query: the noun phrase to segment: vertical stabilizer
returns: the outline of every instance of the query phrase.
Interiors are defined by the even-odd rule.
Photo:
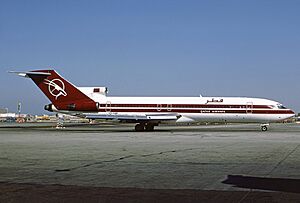
[[[62,77],[54,70],[33,70],[35,71],[23,72],[14,72],[21,76],[31,78],[34,82],[49,99],[56,108],[56,109],[61,110],[86,111],[97,111],[99,105],[93,100],[85,94],[81,92],[78,88],[66,80]]]

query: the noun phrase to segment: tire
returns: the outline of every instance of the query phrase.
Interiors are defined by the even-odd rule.
[[[262,126],[261,129],[263,131],[267,131],[268,130],[267,126]]]
[[[135,131],[140,132],[141,132],[145,130],[145,126],[142,124],[137,124],[135,127]]]
[[[145,126],[145,130],[148,131],[154,131],[154,125],[153,124],[149,124]]]

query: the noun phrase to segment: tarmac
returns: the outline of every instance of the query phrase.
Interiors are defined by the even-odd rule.
[[[134,125],[113,125],[109,124],[97,125],[81,125],[69,124],[63,129],[55,129],[52,124],[0,124],[0,201],[18,202],[29,196],[28,202],[35,200],[39,202],[56,202],[60,200],[64,202],[72,202],[80,200],[91,202],[196,202],[258,202],[300,202],[300,124],[272,124],[267,132],[260,131],[259,125],[250,124],[200,126],[159,126],[155,132],[133,132]],[[80,189],[91,195],[77,197]],[[44,198],[46,191],[52,193],[51,198]],[[36,192],[42,185],[45,191]],[[67,195],[56,191],[68,191]],[[70,199],[70,192],[74,197]]]

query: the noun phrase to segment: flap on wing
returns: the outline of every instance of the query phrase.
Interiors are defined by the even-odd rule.
[[[98,119],[115,120],[133,122],[138,122],[157,121],[169,121],[176,120],[181,117],[180,115],[176,114],[152,114],[138,115],[134,115],[128,114],[130,115],[108,114],[104,115],[98,114],[90,114],[86,115],[87,120],[88,119]]]

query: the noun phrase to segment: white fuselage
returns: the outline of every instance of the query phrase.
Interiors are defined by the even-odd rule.
[[[116,116],[149,115],[180,115],[176,122],[227,122],[250,123],[270,123],[284,120],[294,116],[294,112],[291,110],[284,107],[278,102],[265,99],[237,97],[109,97],[102,94],[86,94],[101,105],[98,112],[85,112],[84,115],[112,115]]]

